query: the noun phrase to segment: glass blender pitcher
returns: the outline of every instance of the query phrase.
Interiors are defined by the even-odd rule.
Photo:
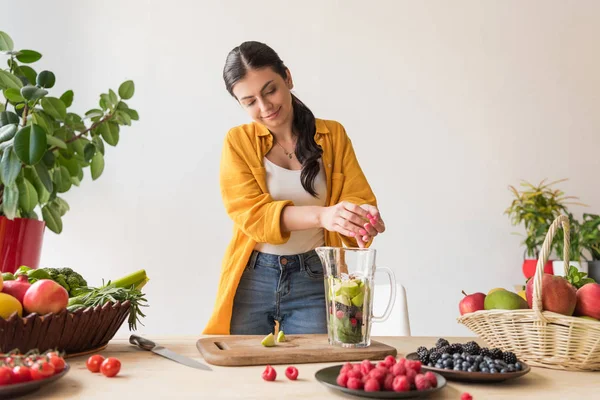
[[[326,303],[328,315],[327,323],[329,344],[342,347],[366,347],[370,345],[370,334],[372,322],[383,322],[389,317],[395,301],[396,291],[396,282],[394,273],[391,269],[383,267],[376,267],[376,249],[326,247],[320,247],[315,249],[320,258],[323,265]],[[384,313],[381,317],[372,315],[372,305],[374,285],[374,276],[377,271],[385,272],[388,276],[390,284],[390,298]]]

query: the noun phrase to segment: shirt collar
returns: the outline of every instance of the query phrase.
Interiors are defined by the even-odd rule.
[[[330,133],[330,132],[327,126],[323,120],[315,118],[315,122],[316,128],[316,133],[320,133],[325,134]],[[266,136],[270,134],[269,130],[262,124],[256,122],[254,123],[257,128],[257,135],[260,136]]]

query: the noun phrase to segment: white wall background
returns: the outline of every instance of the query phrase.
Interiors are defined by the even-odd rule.
[[[96,106],[99,94],[129,78],[136,82],[136,94],[129,104],[138,110],[142,119],[131,128],[123,129],[118,147],[107,149],[105,174],[95,183],[89,178],[64,196],[73,208],[65,217],[63,234],[46,233],[42,264],[72,266],[96,284],[144,267],[153,280],[145,287],[150,304],[142,334],[200,334],[213,308],[222,255],[230,238],[231,224],[222,207],[218,183],[218,166],[222,141],[228,128],[249,120],[225,90],[220,74],[227,52],[244,40],[263,40],[275,48],[294,74],[297,95],[320,117],[342,121],[353,141],[360,161],[378,197],[389,230],[376,241],[381,265],[392,267],[408,291],[413,335],[463,335],[471,332],[456,323],[461,290],[483,291],[520,282],[522,249],[504,212],[511,199],[507,186],[525,180],[571,178],[560,187],[591,205],[589,211],[600,212],[598,177],[600,138],[600,46],[600,2],[591,1],[376,1],[144,1],[140,0],[88,2],[58,0],[29,2],[25,10],[19,2],[5,2],[2,29],[12,35],[17,48],[38,49],[45,57],[34,67],[53,70],[57,75],[56,95],[69,88],[75,91],[74,111],[83,112]]]

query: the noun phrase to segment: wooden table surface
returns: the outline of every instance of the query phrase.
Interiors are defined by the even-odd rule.
[[[86,356],[67,359],[72,368],[65,377],[33,394],[22,397],[22,399],[46,398],[52,399],[145,399],[173,398],[178,399],[275,399],[279,400],[296,399],[358,399],[326,387],[314,378],[315,372],[322,368],[340,363],[300,364],[295,366],[300,370],[297,382],[286,379],[284,372],[286,365],[275,366],[278,374],[276,382],[263,381],[261,377],[264,366],[239,367],[227,367],[211,366],[213,371],[198,370],[177,363],[130,345],[127,338],[116,338],[100,354],[119,358],[122,363],[121,373],[116,378],[107,378],[100,374],[94,374],[85,369]],[[502,383],[490,384],[477,384],[448,382],[447,387],[427,398],[434,399],[451,399],[458,400],[463,392],[469,392],[475,400],[488,399],[592,399],[599,386],[600,373],[590,372],[568,372],[533,367],[531,372],[520,378]],[[174,336],[147,336],[152,340],[177,353],[202,361],[202,357],[195,345],[198,337]],[[412,352],[419,346],[433,347],[437,338],[429,337],[378,337],[374,339],[397,348],[399,356]],[[474,338],[446,338],[452,342],[466,342]]]

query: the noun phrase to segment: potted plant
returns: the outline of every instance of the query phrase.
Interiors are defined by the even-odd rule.
[[[118,94],[111,90],[100,95],[99,107],[89,110],[82,116],[69,110],[75,95],[70,89],[55,98],[49,91],[55,84],[55,74],[46,70],[38,72],[30,66],[43,56],[34,50],[15,50],[13,41],[8,34],[0,31],[0,59],[3,54],[7,59],[7,68],[0,69],[0,89],[4,98],[0,103],[0,264],[1,272],[14,272],[20,265],[38,268],[44,230],[47,228],[59,235],[63,229],[62,218],[69,209],[67,202],[60,196],[81,183],[84,178],[84,170],[88,168],[92,180],[99,179],[104,169],[105,144],[115,147],[119,141],[120,126],[129,125],[139,118],[137,113],[124,102],[134,95],[134,83],[130,81],[123,82],[118,89]]]
[[[520,182],[523,189],[519,191],[513,186],[508,187],[515,196],[509,207],[505,211],[514,226],[523,224],[525,229],[525,240],[521,243],[525,244],[524,260],[521,270],[527,279],[534,275],[541,246],[552,222],[561,214],[567,212],[567,204],[571,204],[570,200],[577,198],[566,195],[558,189],[552,189],[553,186],[566,180],[565,179],[547,183],[544,179],[537,186],[525,181]],[[549,259],[543,268],[546,273],[553,274],[553,262]]]
[[[582,249],[587,251],[590,258],[588,262],[588,276],[598,282],[600,282],[600,215],[589,214],[583,213],[583,221],[580,226],[580,245]]]

